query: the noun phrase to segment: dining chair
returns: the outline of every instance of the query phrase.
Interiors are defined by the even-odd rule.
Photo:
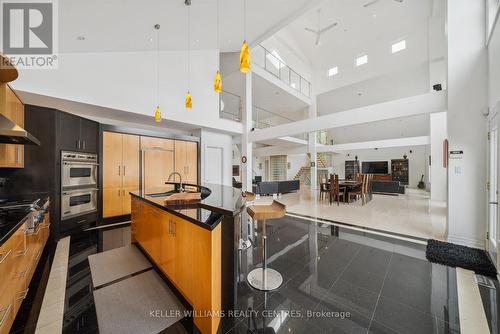
[[[330,176],[330,203],[331,203],[336,200],[338,205],[340,204],[340,200],[342,197],[342,202],[345,202],[346,191],[346,187],[340,187],[339,182],[339,178],[338,174],[336,174]]]
[[[360,174],[360,175],[357,181],[361,183],[360,186],[354,189],[348,193],[348,202],[351,202],[353,198],[357,200],[358,196],[362,199],[362,204],[365,205],[366,186],[368,179],[368,175],[366,174]]]
[[[326,199],[326,195],[329,194],[330,190],[328,184],[325,179],[325,182],[322,182],[320,185],[320,200]]]

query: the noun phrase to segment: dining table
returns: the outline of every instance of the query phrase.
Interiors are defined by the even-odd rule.
[[[345,192],[344,201],[348,203],[348,193],[353,191],[358,188],[362,185],[362,182],[355,180],[350,180],[342,179],[344,180],[339,180],[339,187],[341,188],[345,188]],[[330,189],[330,184],[331,183],[327,182],[326,183],[322,183],[322,188],[325,189]]]

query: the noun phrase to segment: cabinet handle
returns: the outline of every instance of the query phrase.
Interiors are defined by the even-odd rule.
[[[121,175],[121,165],[117,166],[119,167],[118,169],[118,173],[120,177]]]
[[[118,189],[118,196],[121,196],[121,189]]]
[[[11,254],[12,250],[11,248],[8,252],[1,253],[2,259],[1,257],[0,264],[3,263],[6,258]]]
[[[173,221],[173,235],[176,236],[176,223],[177,222]]]
[[[1,319],[0,322],[0,326],[2,326],[4,324],[5,320],[11,309],[12,305],[13,304],[8,304],[10,305],[6,308],[1,309],[0,312],[3,311],[4,313],[4,314]]]
[[[171,220],[169,220],[168,224],[169,222],[169,236],[171,233]]]
[[[126,174],[126,167],[127,166],[123,165],[123,176],[127,175]]]
[[[18,163],[22,163],[22,148],[18,146]]]
[[[125,189],[123,189],[123,196],[125,196]]]
[[[86,147],[86,141],[85,140],[81,141],[83,142],[83,148],[85,151]]]
[[[77,222],[77,224],[81,224],[86,223],[86,219],[82,220],[81,220]]]

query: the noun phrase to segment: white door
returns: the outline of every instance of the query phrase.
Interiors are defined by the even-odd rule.
[[[215,147],[207,146],[205,152],[205,179],[206,183],[216,184],[223,185],[223,147]]]
[[[498,233],[497,235],[498,227],[498,130],[496,126],[489,131],[489,163],[488,202],[488,215],[489,219],[488,230],[489,237],[488,238],[488,250],[493,261],[495,264],[497,261],[497,243]]]

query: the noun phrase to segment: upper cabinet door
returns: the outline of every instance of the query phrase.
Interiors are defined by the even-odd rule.
[[[198,180],[198,143],[194,142],[186,142],[186,172],[185,176],[186,178],[186,182],[194,183],[197,184]]]
[[[60,131],[61,149],[71,151],[82,151],[82,143],[80,137],[80,118],[76,116],[66,113],[63,112],[59,113],[60,121]]]
[[[12,89],[6,84],[2,84],[0,87],[0,113],[18,125],[24,128],[24,106]],[[24,168],[24,145],[0,144],[0,167],[19,168]]]
[[[185,180],[186,175],[187,155],[187,149],[186,142],[177,140],[175,142],[175,172],[179,172],[182,176],[184,182]]]
[[[103,169],[103,188],[110,188],[121,189],[123,185],[122,181],[123,171],[122,157],[123,145],[123,135],[118,133],[104,132],[103,135],[103,155],[102,159]]]
[[[141,148],[142,150],[149,149],[157,149],[173,151],[174,149],[174,141],[170,139],[158,138],[151,137],[141,136]]]
[[[98,123],[87,119],[82,118],[80,122],[80,150],[85,152],[94,153],[98,153],[98,135],[99,131],[98,127]]]
[[[132,135],[128,135],[124,134],[123,137],[123,187],[128,188],[139,188],[139,167],[140,161],[139,156],[140,152],[139,147],[139,136]]]

